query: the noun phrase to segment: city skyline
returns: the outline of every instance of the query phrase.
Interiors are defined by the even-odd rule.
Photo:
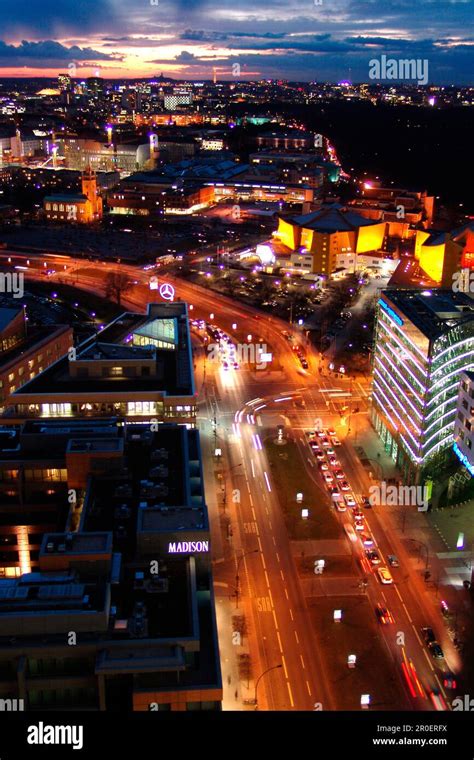
[[[346,0],[325,1],[295,0],[290,3],[242,4],[236,9],[228,2],[218,4],[213,0],[189,3],[161,0],[129,4],[122,0],[102,0],[78,4],[68,1],[59,6],[49,0],[45,4],[35,0],[27,5],[7,6],[5,0],[0,0],[2,15],[2,33],[0,37],[0,77],[53,77],[74,65],[75,76],[82,78],[95,75],[110,79],[152,77],[161,74],[180,79],[196,80],[217,78],[221,80],[286,79],[294,81],[370,81],[370,61],[385,56],[399,60],[411,59],[427,61],[429,85],[471,84],[474,58],[474,43],[468,31],[473,18],[473,2],[430,2],[422,0],[415,5],[396,0],[388,3],[379,0],[357,3]]]

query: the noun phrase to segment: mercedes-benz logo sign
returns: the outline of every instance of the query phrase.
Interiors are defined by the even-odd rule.
[[[159,291],[160,295],[164,300],[173,301],[175,295],[175,291],[174,287],[170,284],[166,282],[160,285]]]

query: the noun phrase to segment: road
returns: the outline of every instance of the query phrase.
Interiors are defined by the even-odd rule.
[[[256,310],[194,284],[160,273],[159,280],[172,283],[178,298],[189,303],[190,318],[215,323],[237,343],[259,342],[267,344],[283,369],[275,377],[271,371],[252,371],[244,367],[237,371],[225,371],[219,363],[206,361],[205,351],[194,354],[198,372],[205,378],[200,392],[198,423],[208,451],[218,437],[226,458],[229,488],[240,492],[232,511],[239,554],[246,554],[240,565],[241,594],[250,600],[252,618],[258,644],[258,673],[281,664],[261,681],[262,703],[274,710],[312,710],[317,702],[327,709],[338,709],[338,693],[334,688],[328,666],[321,655],[317,632],[312,630],[303,592],[292,555],[281,507],[272,482],[270,469],[260,437],[266,415],[271,412],[273,426],[277,414],[290,425],[299,445],[302,462],[325,498],[325,488],[311,461],[311,451],[301,431],[313,428],[318,419],[325,426],[338,425],[342,438],[355,419],[351,421],[350,410],[357,404],[364,418],[369,390],[366,379],[332,378],[319,371],[319,354],[307,345],[301,331],[276,318],[260,315]],[[364,514],[368,530],[372,533],[383,560],[390,554],[398,554],[402,566],[394,572],[395,585],[383,588],[369,567],[360,564],[365,555],[359,544],[354,548],[358,577],[368,577],[366,593],[373,607],[381,601],[391,612],[404,641],[402,646],[390,626],[380,626],[380,637],[390,653],[397,678],[401,679],[406,696],[405,709],[431,709],[427,692],[434,687],[448,698],[440,680],[442,672],[432,661],[419,634],[422,625],[431,625],[437,630],[441,625],[420,599],[420,578],[411,569],[405,549],[395,538],[394,526],[387,521],[382,506]],[[45,281],[44,269],[57,269],[48,282],[60,281],[97,293],[103,292],[108,271],[120,271],[138,283],[122,297],[123,307],[143,311],[156,293],[148,288],[150,273],[126,264],[94,264],[69,257],[49,256],[38,259],[2,250],[0,256],[4,264],[26,266],[28,278]],[[337,453],[355,496],[367,493],[370,482],[351,445],[345,442]],[[302,345],[309,366],[304,371],[291,345]],[[306,408],[294,408],[293,398],[305,398]],[[449,650],[449,662],[456,666],[455,655]],[[220,568],[215,566],[215,581],[220,581]],[[218,428],[213,432],[211,421],[215,415]],[[293,344],[282,333],[292,333]],[[215,483],[206,483],[207,488],[215,488]],[[352,519],[345,514],[342,523]]]

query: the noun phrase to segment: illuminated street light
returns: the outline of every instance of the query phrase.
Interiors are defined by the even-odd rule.
[[[232,326],[232,330],[236,330],[237,328],[237,323],[233,323]]]
[[[456,547],[459,551],[460,550],[464,548],[464,533],[460,532],[457,539]]]
[[[348,657],[347,663],[349,668],[353,669],[356,665],[356,659],[357,661],[356,655],[352,654],[351,653]]]
[[[341,622],[342,618],[342,610],[340,609],[335,609],[333,613],[333,616],[334,622],[338,622],[337,623]]]
[[[361,694],[361,699],[360,703],[362,708],[364,709],[368,709],[370,705],[370,695],[368,694],[363,694],[362,696]]]
[[[303,494],[302,492],[298,492],[296,495],[296,499],[297,503],[301,503],[303,500]]]
[[[308,519],[309,515],[309,509],[307,508],[303,508],[301,511],[301,515],[302,519]]]
[[[252,334],[248,334],[247,336],[247,340],[249,343],[252,339]]]

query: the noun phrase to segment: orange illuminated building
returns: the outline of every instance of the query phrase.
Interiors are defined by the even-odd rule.
[[[337,268],[338,254],[349,253],[361,254],[382,249],[386,230],[386,223],[367,219],[352,211],[333,205],[305,215],[288,218],[280,218],[278,229],[275,235],[292,252],[304,249],[312,256],[312,273],[331,275]]]
[[[415,258],[424,272],[435,282],[443,287],[451,287],[453,282],[453,274],[464,268],[474,269],[474,221],[451,232],[435,232],[431,233],[417,229],[415,245]]]
[[[103,213],[103,202],[97,188],[97,174],[88,166],[82,174],[81,182],[82,184],[82,194],[57,194],[45,197],[43,203],[46,218],[50,221],[76,222],[88,224],[102,219]]]

